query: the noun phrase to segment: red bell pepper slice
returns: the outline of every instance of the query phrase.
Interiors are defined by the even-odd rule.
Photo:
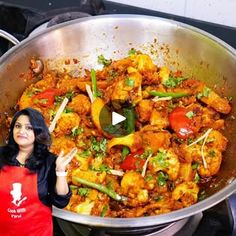
[[[124,170],[133,170],[142,169],[144,164],[145,164],[145,160],[140,157],[144,152],[144,150],[142,149],[138,150],[137,152],[131,153],[130,154],[126,156],[125,160],[121,163],[120,167]]]
[[[186,108],[182,107],[177,107],[173,109],[169,115],[169,122],[171,127],[175,132],[178,137],[183,139],[187,139],[190,135],[194,133],[195,128],[193,124],[192,119],[188,118],[186,115],[188,112]]]
[[[35,95],[32,99],[33,99],[33,101],[41,106],[45,107],[49,107],[53,105],[55,100],[55,96],[60,94],[60,91],[57,89],[55,89],[51,88],[53,89],[48,89]]]

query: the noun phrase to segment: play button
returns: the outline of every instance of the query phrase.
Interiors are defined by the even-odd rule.
[[[119,114],[120,113],[112,112],[112,124],[113,126],[120,123],[120,122],[124,122],[122,121],[126,120],[126,116],[125,118],[124,116]]]
[[[135,114],[134,109],[131,104],[121,100],[114,100],[104,105],[99,115],[99,119],[100,125],[104,133],[106,133],[110,135],[111,136],[118,137],[127,135],[134,131],[135,123]]]

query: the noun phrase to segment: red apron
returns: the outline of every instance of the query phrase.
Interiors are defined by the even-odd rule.
[[[28,172],[30,171],[26,168],[19,167],[13,166],[5,166],[0,172],[0,236],[52,236],[52,213],[50,208],[46,206],[40,201],[38,196],[37,181],[37,174]]]

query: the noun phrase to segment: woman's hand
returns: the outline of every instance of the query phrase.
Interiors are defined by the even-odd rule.
[[[56,160],[56,171],[60,172],[64,172],[66,171],[66,167],[70,162],[76,154],[77,152],[77,148],[73,148],[71,151],[64,156],[64,151],[61,151]]]

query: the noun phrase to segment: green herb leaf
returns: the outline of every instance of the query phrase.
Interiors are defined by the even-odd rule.
[[[103,64],[105,66],[109,66],[112,62],[112,60],[111,59],[107,59],[103,56],[105,55],[102,55],[102,54],[98,56],[98,63]]]
[[[161,171],[158,173],[157,180],[157,182],[159,186],[163,186],[166,185],[166,181],[168,180],[168,175],[165,173]]]
[[[124,146],[121,153],[122,160],[124,160],[124,159],[130,152],[129,148],[126,146]]]
[[[164,168],[168,167],[169,163],[168,165],[167,159],[167,155],[166,151],[159,150],[156,156],[153,157],[152,162],[155,166],[155,163],[161,167]]]
[[[78,195],[83,196],[87,196],[89,193],[90,189],[88,188],[78,188]]]
[[[208,97],[211,91],[211,89],[205,86],[206,87],[204,87],[202,92],[197,94],[197,98],[200,99],[203,97]]]
[[[128,76],[125,80],[125,85],[130,87],[134,87],[135,83],[135,81],[134,80],[129,78]]]
[[[74,137],[75,137],[81,134],[81,132],[82,134],[84,130],[83,129],[83,128],[77,126],[75,127],[71,130],[71,136]]]
[[[128,54],[129,56],[137,54],[137,51],[133,48],[131,48],[128,52]]]
[[[104,205],[101,213],[100,216],[103,217],[105,216],[108,209],[108,205],[105,205],[105,207]]]
[[[192,111],[190,111],[186,113],[186,117],[189,117],[187,118],[192,119],[192,117],[196,114]]]
[[[194,180],[195,183],[198,183],[200,180],[200,175],[199,177],[198,173],[195,173]]]
[[[209,152],[210,157],[215,157],[216,155],[216,154],[215,150],[211,149]]]
[[[199,167],[199,163],[193,163],[195,164],[191,164],[193,165],[191,166],[193,170],[197,169]]]
[[[148,182],[152,180],[153,180],[153,176],[150,174],[149,174],[145,176],[145,181]]]
[[[169,77],[167,81],[166,79],[163,84],[167,87],[175,87],[179,85],[183,80],[186,80],[186,78],[180,77]]]

